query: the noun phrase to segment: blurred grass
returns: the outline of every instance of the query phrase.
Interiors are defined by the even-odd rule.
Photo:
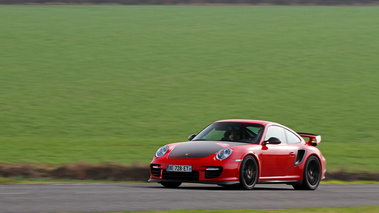
[[[179,141],[185,141],[188,135],[199,131],[213,121],[230,118],[243,118],[269,120],[281,123],[298,131],[322,134],[323,140],[319,147],[327,159],[327,170],[341,169],[378,171],[379,165],[376,152],[379,148],[378,98],[379,32],[379,7],[264,7],[214,6],[210,7],[192,6],[0,6],[0,144],[0,162],[11,163],[59,164],[81,162],[149,163],[157,148],[164,144]]]

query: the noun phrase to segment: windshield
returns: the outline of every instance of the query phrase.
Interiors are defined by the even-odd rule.
[[[192,141],[232,141],[237,142],[254,143],[258,144],[260,139],[263,132],[264,127],[261,125],[249,123],[243,123],[221,122],[217,122],[219,123],[214,123],[210,125],[200,132]]]

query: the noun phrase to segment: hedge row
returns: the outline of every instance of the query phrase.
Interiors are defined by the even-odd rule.
[[[12,177],[35,178],[62,179],[85,180],[103,180],[126,181],[142,181],[146,182],[149,178],[150,174],[149,167],[140,165],[130,166],[125,166],[117,164],[106,163],[94,165],[85,163],[72,164],[68,164],[60,166],[46,165],[20,164],[6,164],[0,163],[0,177],[10,178]],[[373,181],[379,181],[379,172],[349,172],[342,170],[341,171],[327,172],[326,176],[326,180],[331,180],[354,181],[358,180]]]
[[[379,5],[379,0],[0,0],[0,4],[110,4],[133,5],[167,5],[190,4],[236,4],[269,5]]]

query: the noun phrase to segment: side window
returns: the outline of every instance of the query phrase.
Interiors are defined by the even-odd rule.
[[[267,130],[265,137],[264,141],[265,140],[267,140],[271,137],[275,137],[281,140],[282,144],[287,142],[286,138],[285,133],[283,128],[278,126],[270,126]]]
[[[285,130],[287,138],[287,142],[290,144],[297,143],[301,142],[301,139],[291,132],[287,130]]]

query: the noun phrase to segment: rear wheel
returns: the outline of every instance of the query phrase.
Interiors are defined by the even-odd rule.
[[[258,165],[256,159],[252,156],[248,155],[250,156],[245,157],[241,164],[239,179],[241,187],[244,189],[250,190],[253,189],[258,179]]]
[[[301,190],[314,190],[318,187],[321,180],[321,166],[319,161],[317,157],[315,156],[310,156],[307,160],[304,168],[303,175],[303,179],[301,183],[293,185],[294,189]]]
[[[160,184],[166,188],[177,188],[183,183],[181,182],[161,182]]]

